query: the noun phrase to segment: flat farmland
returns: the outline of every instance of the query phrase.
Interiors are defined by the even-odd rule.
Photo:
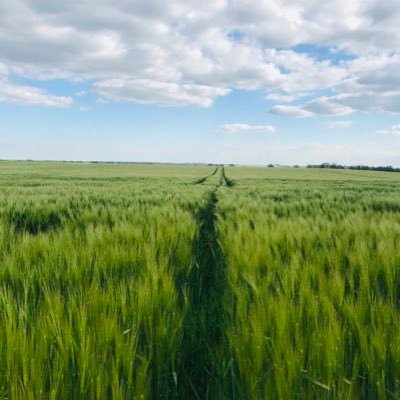
[[[317,169],[134,164],[4,162],[0,162],[0,379],[0,399],[398,399],[400,395],[400,173]]]

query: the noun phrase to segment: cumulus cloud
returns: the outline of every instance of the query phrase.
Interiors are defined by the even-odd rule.
[[[301,107],[295,106],[282,105],[278,105],[271,108],[270,113],[282,116],[286,116],[300,118],[309,117],[314,115],[313,112],[307,110]]]
[[[340,104],[340,102],[336,102],[337,97],[320,97],[305,104],[303,109],[312,113],[312,114],[334,116],[341,116],[350,114],[354,111],[352,108],[346,105]]]
[[[273,107],[270,111],[271,113],[283,116],[297,117],[300,118],[309,117],[318,115],[333,116],[342,116],[350,114],[354,112],[354,109],[349,106],[341,104],[339,100],[343,98],[339,96],[325,97],[317,98],[302,105],[298,106],[278,105]]]
[[[148,80],[131,79],[133,80],[113,79],[95,83],[94,90],[101,98],[116,101],[133,102],[147,104],[157,104],[167,106],[192,105],[204,107],[211,106],[215,97],[226,95],[230,89],[209,86],[189,84],[179,84]]]
[[[1,63],[0,64],[0,76],[3,75],[7,75],[8,71],[7,66]]]
[[[5,102],[19,104],[40,105],[49,107],[64,108],[69,107],[73,103],[73,99],[69,97],[57,96],[52,95],[45,91],[34,87],[12,84],[6,79],[0,79],[0,101]]]
[[[237,123],[233,124],[226,124],[222,125],[219,127],[219,131],[230,134],[241,133],[274,133],[276,130],[273,126],[269,125],[252,125]]]
[[[265,99],[268,100],[275,102],[284,103],[289,103],[293,101],[297,98],[295,95],[284,94],[280,93],[271,93],[267,95],[266,95]]]
[[[259,38],[272,47],[288,47],[301,43],[311,43],[343,49],[353,54],[391,50],[400,46],[400,34],[396,28],[400,24],[399,3],[394,0],[385,1],[373,0],[364,1],[356,0],[335,0],[327,2],[322,2],[318,0],[303,0],[287,1],[271,0],[267,1],[247,0],[235,0],[233,4],[233,11],[236,17],[236,21],[243,31],[255,38]]]
[[[299,106],[300,109],[308,111],[313,115],[322,115],[341,116],[350,114],[356,111],[375,113],[400,113],[400,80],[398,72],[400,68],[400,56],[396,54],[376,54],[366,56],[362,55],[354,60],[343,62],[339,70],[327,70],[327,79],[316,86],[324,87],[333,93],[329,96],[318,96],[314,94],[315,98]],[[291,83],[297,72],[293,72],[290,77],[281,86],[296,99],[304,79],[299,74],[297,80],[299,87]],[[268,98],[277,102],[286,103],[285,96],[281,100],[279,95],[271,94]],[[281,110],[279,105],[277,109],[280,114],[292,115],[285,109]],[[307,79],[305,77],[308,90],[317,88],[307,84]]]
[[[400,124],[397,124],[397,125],[390,127],[392,128],[382,130],[378,130],[377,133],[383,135],[396,136],[400,136]]]
[[[49,79],[86,80],[94,83],[93,90],[107,101],[124,101],[177,106],[188,105],[209,107],[214,99],[236,89],[267,91],[267,100],[279,103],[272,111],[286,116],[345,115],[355,110],[400,113],[399,51],[400,47],[400,3],[393,0],[384,1],[336,0],[325,2],[314,0],[217,0],[201,4],[194,0],[173,0],[166,2],[155,0],[122,1],[92,0],[53,2],[42,0],[16,0],[0,6],[0,76],[19,76],[31,79]],[[295,108],[280,105],[300,98],[306,92],[315,99]],[[296,45],[311,44],[311,50],[297,50]],[[324,58],[312,47],[326,49]]]

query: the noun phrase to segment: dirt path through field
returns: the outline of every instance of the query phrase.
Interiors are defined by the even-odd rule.
[[[218,240],[216,227],[217,219],[218,188],[225,182],[221,170],[221,178],[218,185],[209,193],[207,202],[197,215],[199,229],[198,238],[195,244],[195,262],[188,280],[188,296],[190,307],[185,320],[185,329],[182,350],[182,364],[181,372],[178,376],[178,394],[180,398],[196,398],[200,399],[215,398],[218,392],[222,392],[219,388],[222,384],[221,372],[215,360],[221,358],[216,355],[222,353],[225,340],[225,322],[223,308],[223,297],[226,286],[225,259]],[[183,377],[184,381],[179,382],[179,375]]]

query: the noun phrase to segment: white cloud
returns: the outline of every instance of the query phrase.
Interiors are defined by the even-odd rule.
[[[0,76],[3,75],[7,75],[8,73],[8,69],[5,64],[0,63]]]
[[[382,130],[378,130],[377,133],[383,135],[396,136],[400,136],[400,124],[397,124],[397,125],[390,127],[392,128]]]
[[[235,89],[268,91],[267,99],[279,103],[290,102],[308,92],[315,99],[295,109],[275,107],[277,113],[296,116],[319,115],[345,115],[354,110],[400,113],[399,53],[400,49],[400,2],[393,0],[334,0],[327,2],[316,0],[217,0],[201,4],[194,0],[173,0],[166,2],[155,0],[122,1],[94,0],[51,2],[44,0],[15,0],[0,7],[0,75],[16,75],[32,79],[53,79],[84,80],[95,82],[93,91],[105,93],[101,96],[110,101],[125,101],[178,106],[185,105],[210,106],[216,97],[223,96]],[[329,61],[329,57],[338,57],[342,52],[351,54],[354,59],[349,61]],[[312,44],[308,55],[294,50],[294,46],[305,43]],[[330,98],[320,96],[318,91],[328,89],[333,93]],[[325,48],[322,55],[317,50],[318,46]]]
[[[343,120],[341,121],[330,121],[326,123],[326,126],[331,129],[341,128],[342,129],[348,128],[352,126],[352,121],[347,120]]]
[[[335,102],[336,97],[321,97],[306,103],[303,107],[303,109],[310,112],[315,115],[320,115],[341,116],[350,114],[354,111],[351,107],[343,105],[339,103]]]
[[[340,96],[333,96],[331,97],[321,97],[314,100],[308,102],[303,105],[298,106],[278,105],[273,107],[270,111],[271,113],[283,116],[296,117],[301,118],[314,116],[318,115],[335,116],[340,116],[349,115],[355,111],[349,106],[340,104]]]
[[[7,79],[0,79],[0,101],[18,104],[40,105],[49,107],[64,108],[69,107],[73,103],[73,99],[69,97],[57,96],[52,95],[45,91],[31,86],[11,84]]]
[[[399,2],[395,0],[390,0],[383,2],[376,0],[333,0],[325,3],[318,0],[299,0],[287,1],[271,0],[267,1],[247,0],[235,0],[232,7],[236,17],[236,21],[243,31],[255,38],[259,38],[272,47],[289,47],[301,43],[310,43],[344,49],[354,54],[392,50],[399,47],[400,37],[397,27],[400,23]]]
[[[192,105],[204,107],[208,107],[212,105],[214,98],[226,95],[230,89],[209,86],[189,84],[178,84],[149,80],[141,80],[137,79],[131,80],[113,79],[97,82],[94,86],[95,93],[105,99],[116,101],[134,102],[146,104],[158,104],[166,106]]]
[[[271,108],[270,113],[278,115],[285,116],[300,118],[309,117],[315,115],[310,111],[306,110],[301,107],[295,106],[282,105],[278,105]]]
[[[226,133],[232,134],[239,133],[274,133],[276,130],[273,126],[269,125],[252,125],[236,123],[234,124],[226,124],[222,125],[219,127],[219,131]]]
[[[282,75],[279,87],[284,91],[288,93],[293,93],[300,94],[304,92],[315,90],[322,88],[326,89],[334,86],[341,82],[347,75],[347,70],[343,65],[337,66],[328,61],[318,61],[309,55],[298,53],[292,50],[282,50],[268,49],[266,52],[268,60],[287,72]]]
[[[295,95],[291,95],[278,93],[271,93],[267,95],[266,95],[265,99],[268,100],[275,102],[284,103],[289,103],[293,101],[297,98]]]

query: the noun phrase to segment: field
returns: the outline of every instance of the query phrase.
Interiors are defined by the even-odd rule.
[[[0,162],[0,399],[400,399],[400,174],[379,172],[280,168],[193,166]]]

